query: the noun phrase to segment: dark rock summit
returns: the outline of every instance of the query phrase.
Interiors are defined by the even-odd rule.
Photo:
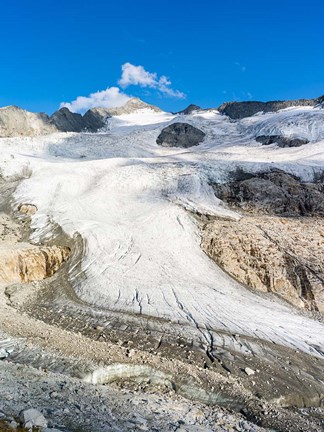
[[[219,112],[228,116],[232,119],[241,119],[246,117],[250,117],[259,112],[276,112],[283,109],[296,106],[309,106],[314,107],[323,104],[324,100],[324,95],[320,97],[315,99],[301,99],[297,100],[277,101],[261,102],[257,101],[237,102],[227,102],[222,104],[218,109]]]
[[[176,147],[187,148],[199,145],[202,141],[205,136],[205,133],[191,125],[187,123],[174,123],[168,126],[162,130],[156,141],[160,145],[164,147]]]
[[[191,103],[188,107],[181,111],[177,112],[177,114],[189,115],[196,111],[198,111],[202,109],[202,108],[196,105],[192,104]]]
[[[59,131],[66,132],[80,132],[86,129],[86,124],[82,115],[81,114],[73,113],[67,108],[63,107],[54,113],[50,118],[50,122],[56,126]]]
[[[107,120],[112,116],[109,115],[104,113],[104,114],[99,112],[99,108],[95,109],[91,109],[86,112],[83,117],[83,121],[85,122],[86,129],[90,132],[97,132],[98,130],[103,128],[107,124]]]
[[[291,138],[279,135],[260,135],[255,138],[257,142],[261,143],[261,144],[265,145],[278,144],[276,145],[282,148],[293,147],[299,147],[303,145],[307,144],[310,142],[306,139],[296,138]]]
[[[226,184],[214,184],[213,186],[217,197],[235,207],[251,212],[289,216],[312,216],[316,215],[320,216],[324,216],[324,184],[322,180],[311,183],[304,183],[297,177],[277,169],[268,172],[255,174],[246,173],[240,170],[233,173],[233,180]]]

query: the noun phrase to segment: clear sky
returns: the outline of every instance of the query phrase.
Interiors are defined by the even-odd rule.
[[[166,110],[179,110],[192,103],[205,107],[214,107],[227,100],[268,100],[318,96],[324,93],[324,0],[196,0],[178,1],[138,0],[41,0],[1,0],[0,5],[0,106],[15,104],[34,111],[54,112],[62,102],[71,102],[79,96],[84,96],[116,86],[120,88],[97,94],[99,98],[111,101],[127,95],[137,96]],[[123,77],[121,68],[125,64]]]

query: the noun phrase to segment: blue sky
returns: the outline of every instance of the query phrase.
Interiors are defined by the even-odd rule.
[[[179,110],[192,103],[205,107],[217,106],[226,100],[268,100],[318,96],[324,93],[324,32],[323,28],[324,4],[322,0],[295,1],[287,0],[256,1],[252,0],[149,1],[59,0],[11,0],[2,2],[0,31],[1,49],[0,82],[0,106],[15,104],[34,111],[54,112],[62,102],[71,102],[76,98],[117,86],[121,95],[137,96],[166,110]],[[126,78],[122,76],[122,66],[126,64]],[[111,93],[98,94],[110,98]],[[141,69],[132,68],[141,65]]]

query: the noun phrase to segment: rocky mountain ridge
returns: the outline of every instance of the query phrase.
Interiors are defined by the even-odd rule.
[[[29,136],[45,135],[57,132],[96,132],[106,126],[108,119],[112,117],[126,114],[130,114],[143,109],[148,109],[158,113],[163,111],[156,106],[145,103],[140,99],[135,97],[130,99],[126,104],[120,107],[105,108],[101,107],[90,108],[84,115],[72,112],[66,107],[62,107],[50,116],[45,113],[33,113],[16,106],[11,106],[0,108],[0,137]],[[324,103],[324,95],[314,99],[302,99],[294,100],[262,102],[258,101],[234,102],[225,102],[216,109],[219,113],[227,116],[233,120],[238,120],[255,115],[257,113],[261,112],[265,113],[278,111],[286,108],[299,106],[303,107],[307,106],[312,107],[322,106]],[[190,115],[195,112],[204,111],[209,111],[212,109],[204,109],[191,103],[186,109],[175,113],[181,115]]]
[[[110,108],[91,108],[83,115],[71,112],[67,107],[62,107],[50,116],[45,113],[33,113],[16,106],[11,106],[0,108],[0,137],[25,136],[32,136],[45,135],[57,132],[83,132],[81,131],[95,132],[104,127],[108,118],[125,114],[130,114],[142,109],[149,109],[155,112],[161,112],[160,108],[148,104],[137,98],[131,98],[126,104],[120,107]]]

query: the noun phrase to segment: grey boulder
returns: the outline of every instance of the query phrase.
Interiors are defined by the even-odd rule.
[[[25,428],[30,429],[38,427],[39,428],[47,428],[47,421],[43,415],[37,410],[32,408],[22,411],[20,414],[20,418],[22,423]]]
[[[205,133],[202,131],[187,123],[179,123],[174,123],[168,126],[162,130],[156,141],[158,145],[165,147],[174,147],[187,148],[199,145],[205,137]]]

